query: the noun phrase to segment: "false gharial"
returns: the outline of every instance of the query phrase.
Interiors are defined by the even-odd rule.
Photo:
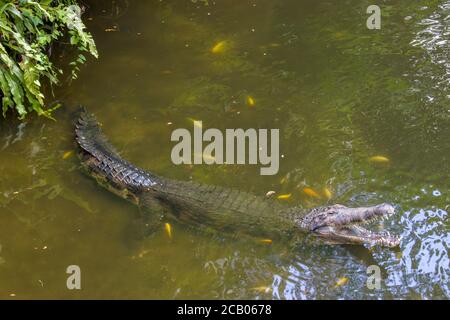
[[[172,220],[225,234],[240,234],[261,239],[268,239],[280,241],[296,241],[307,234],[313,234],[329,244],[362,244],[372,246],[376,245],[394,247],[399,245],[400,237],[392,236],[388,233],[373,232],[361,226],[374,220],[387,218],[394,214],[394,206],[387,204],[352,208],[337,204],[307,209],[298,206],[290,207],[275,200],[232,189],[186,181],[179,181],[165,178],[141,169],[121,158],[116,150],[107,140],[94,116],[90,114],[83,108],[77,121],[75,130],[76,140],[79,146],[79,157],[84,168],[102,185],[116,194],[135,203],[142,208],[146,208],[149,216],[148,220],[153,227],[163,223],[161,217],[163,213],[166,222]]]

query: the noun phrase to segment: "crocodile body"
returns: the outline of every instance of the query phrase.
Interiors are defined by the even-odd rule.
[[[341,206],[322,207],[306,210],[300,207],[288,207],[274,200],[240,191],[221,187],[206,185],[188,181],[179,181],[168,179],[138,168],[120,157],[115,149],[107,140],[94,117],[83,110],[76,125],[76,139],[80,148],[80,160],[91,176],[95,177],[99,183],[118,195],[135,203],[155,217],[153,221],[158,221],[162,209],[167,219],[172,219],[190,225],[194,225],[201,228],[213,229],[225,234],[239,234],[270,239],[292,240],[302,233],[323,230],[326,225],[324,220],[333,218],[333,226],[346,225],[384,215],[389,208],[381,207],[358,208],[354,209]],[[355,210],[350,212],[338,210]],[[389,245],[380,241],[379,244]],[[331,238],[331,242],[338,239]]]

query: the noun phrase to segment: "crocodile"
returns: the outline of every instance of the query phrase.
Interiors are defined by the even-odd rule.
[[[94,116],[82,108],[75,125],[75,138],[79,147],[78,154],[83,168],[103,186],[114,193],[136,204],[145,210],[150,225],[154,228],[164,223],[162,218],[197,227],[216,231],[222,234],[241,235],[273,241],[296,241],[309,233],[328,244],[356,244],[370,246],[394,247],[399,245],[400,237],[392,236],[387,232],[373,232],[362,226],[375,220],[388,218],[395,213],[394,206],[385,203],[373,206],[357,207],[352,208],[337,204],[307,209],[300,206],[289,206],[278,200],[228,188],[203,184],[194,182],[169,179],[141,169],[120,157],[118,152],[108,141]]]

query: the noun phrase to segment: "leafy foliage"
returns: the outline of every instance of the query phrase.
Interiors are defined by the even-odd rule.
[[[0,94],[3,117],[10,110],[15,109],[22,120],[30,112],[34,111],[39,115],[50,117],[53,110],[45,108],[41,82],[45,77],[52,84],[58,84],[58,74],[63,72],[53,65],[48,56],[48,49],[53,42],[67,35],[70,37],[70,44],[76,47],[80,52],[76,60],[71,63],[72,71],[72,78],[76,78],[76,73],[79,69],[79,65],[85,62],[84,52],[88,52],[94,56],[98,56],[95,44],[90,34],[85,31],[85,26],[81,19],[81,10],[74,0],[46,0],[38,1],[24,0],[8,1],[0,0]]]

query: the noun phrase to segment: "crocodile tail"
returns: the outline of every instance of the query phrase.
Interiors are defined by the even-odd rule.
[[[107,139],[104,135],[96,119],[93,115],[88,113],[84,107],[81,107],[80,115],[76,124],[76,139],[80,147],[86,152],[100,159],[105,156],[114,157],[118,157],[118,153],[114,147],[109,143]]]
[[[93,115],[88,113],[83,106],[75,127],[76,140],[80,148],[80,157],[84,166],[87,168],[91,175],[95,176],[99,180],[105,181],[110,186],[119,191],[126,189],[135,192],[152,186],[159,183],[159,178],[153,174],[143,171],[127,161],[121,158],[116,150],[108,141],[101,129],[96,119]]]

